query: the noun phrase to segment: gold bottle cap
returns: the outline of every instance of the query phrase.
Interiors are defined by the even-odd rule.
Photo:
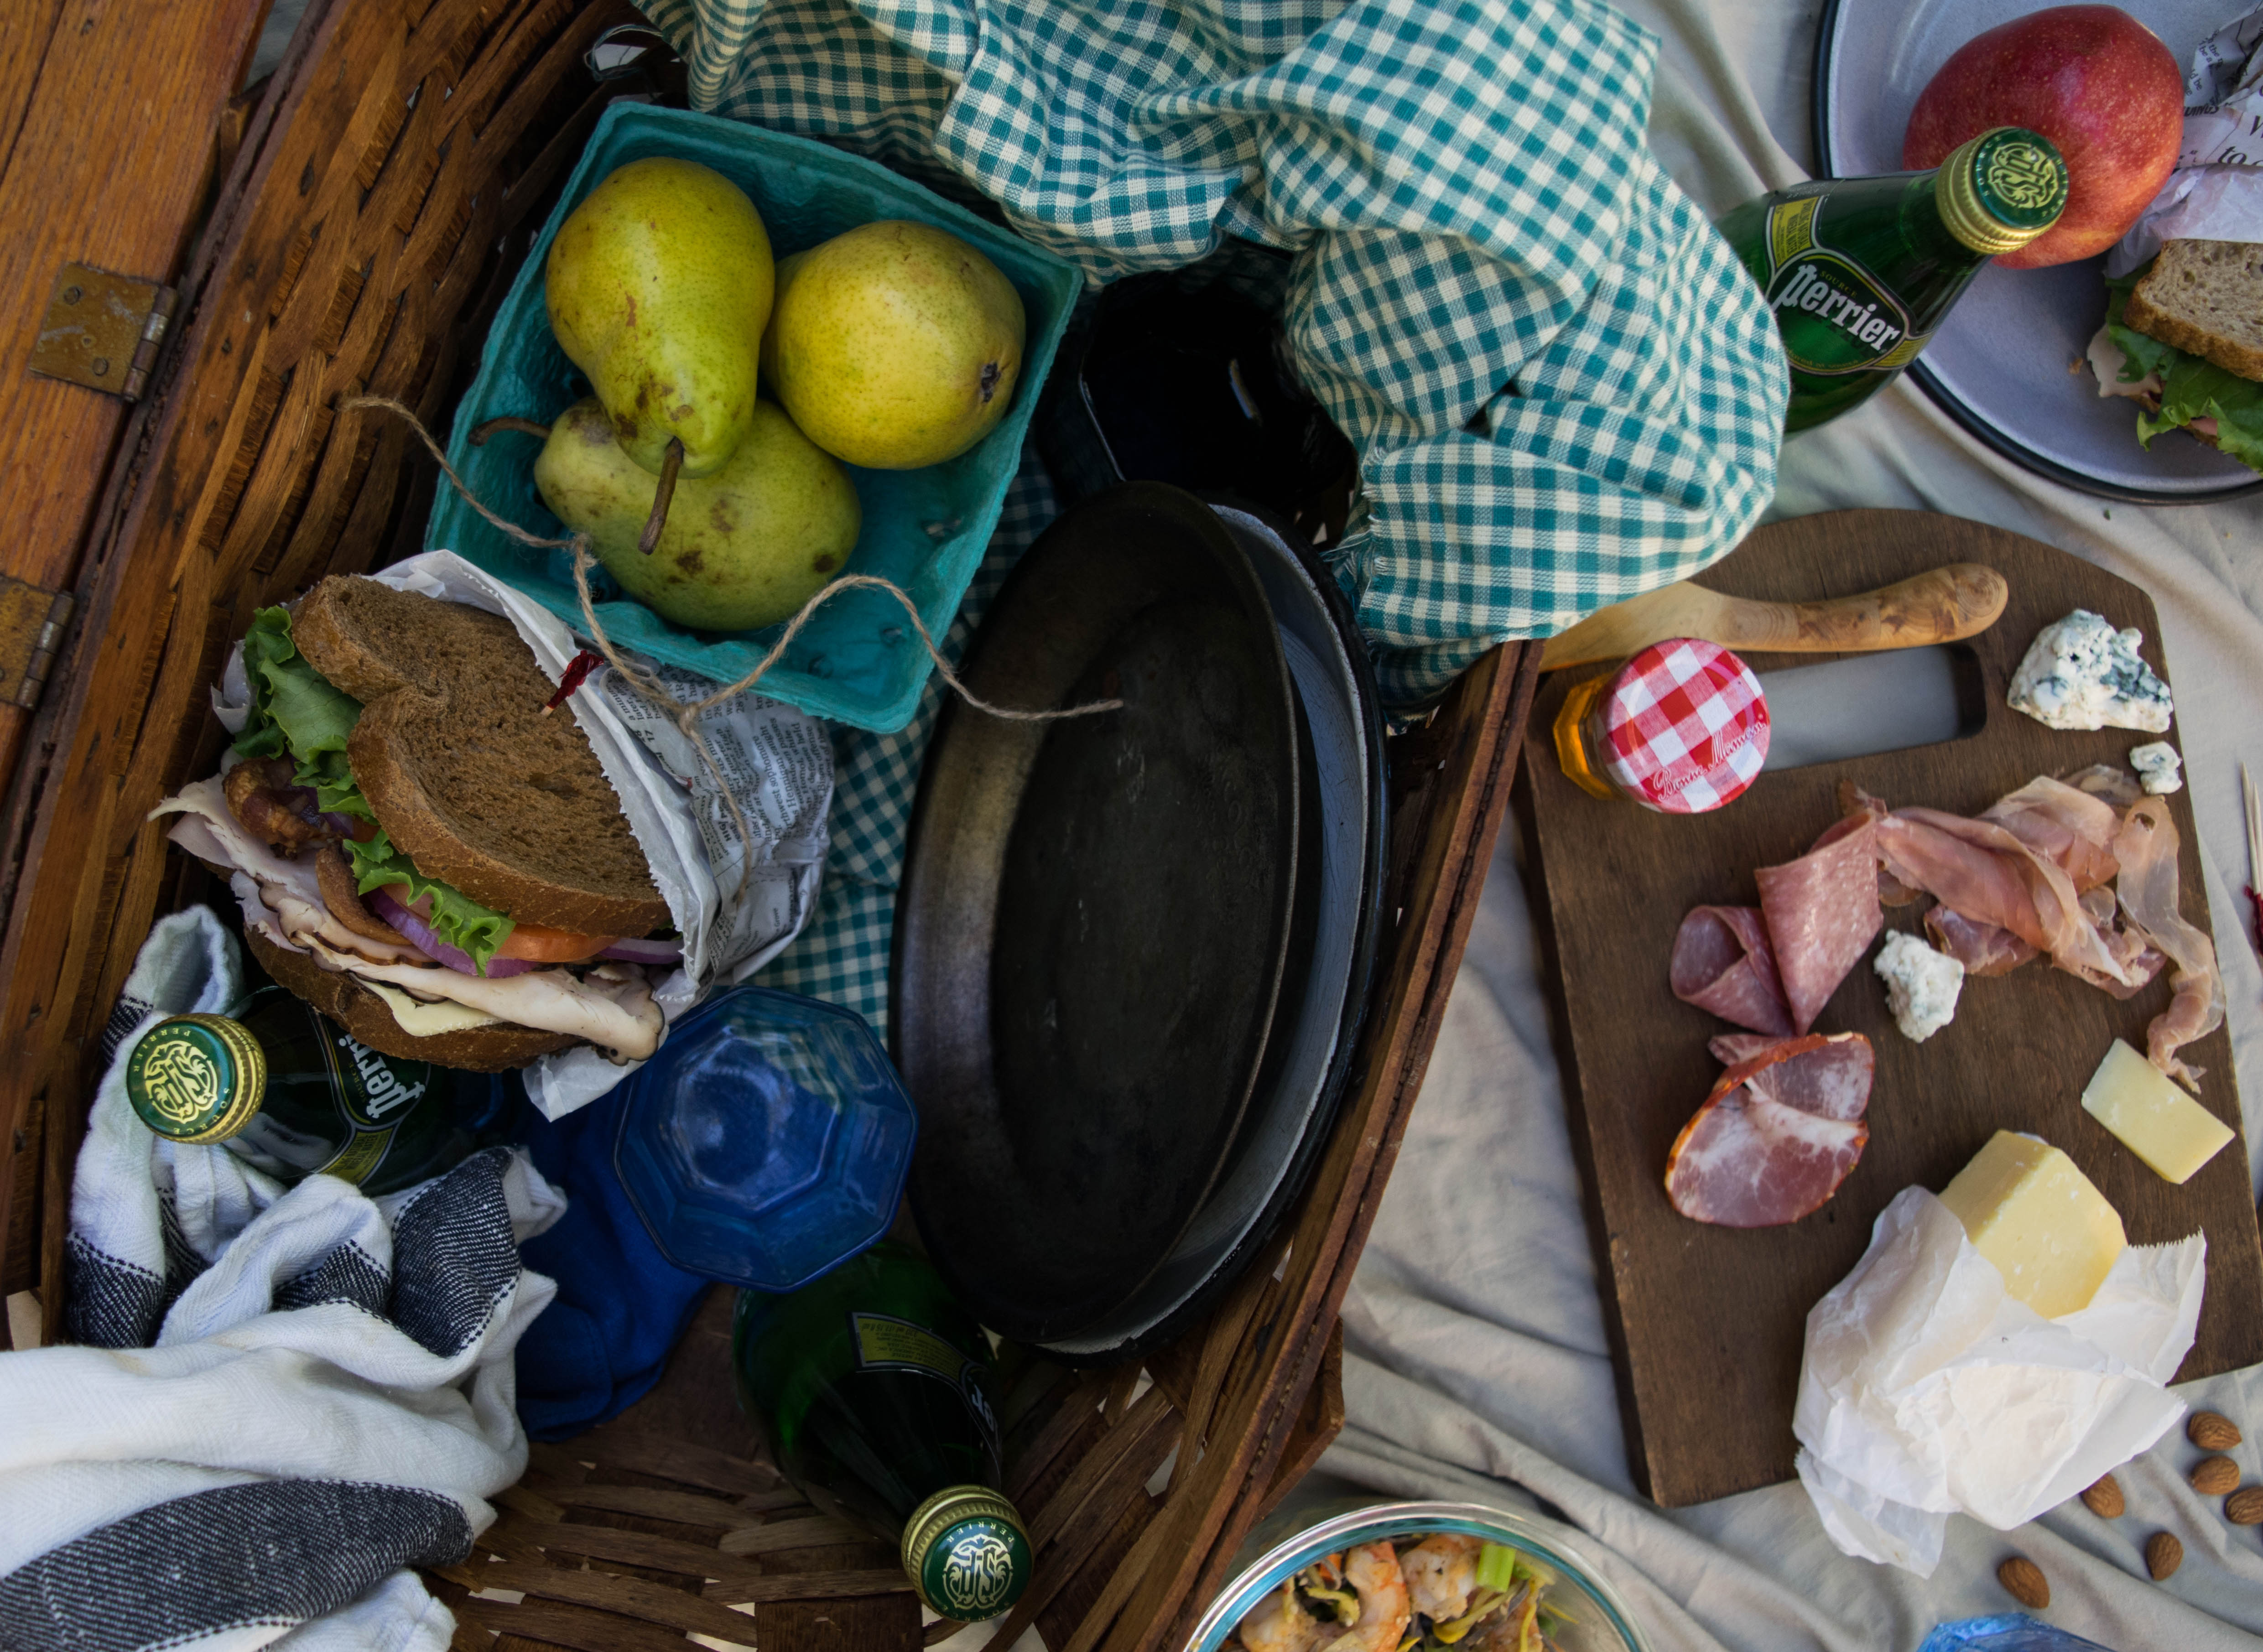
[[[129,1102],[151,1130],[185,1144],[219,1143],[242,1131],[257,1112],[264,1100],[267,1074],[264,1051],[255,1037],[239,1021],[215,1014],[183,1014],[163,1020],[142,1036],[129,1057],[125,1078]]]
[[[2014,126],[2000,126],[1984,133],[1955,149],[1939,168],[1934,197],[1942,223],[1958,241],[1971,249],[1993,256],[2015,250],[2042,235],[2057,222],[2068,199],[2069,178],[2064,159],[2052,143],[2040,133]]]
[[[904,1569],[925,1604],[944,1618],[962,1622],[986,1620],[1011,1608],[1029,1582],[1032,1562],[1030,1543],[1019,1515],[1007,1498],[985,1486],[970,1484],[947,1488],[929,1497],[915,1510],[904,1528],[900,1553]]]

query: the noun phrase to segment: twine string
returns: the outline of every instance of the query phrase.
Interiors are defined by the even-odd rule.
[[[736,826],[744,849],[737,895],[742,895],[754,863],[755,833],[706,739],[697,726],[700,715],[755,687],[785,654],[786,648],[822,604],[842,591],[869,588],[887,593],[902,607],[944,682],[972,709],[1011,722],[1045,723],[1120,709],[1124,702],[1116,697],[1066,708],[1032,711],[994,705],[974,694],[960,679],[933,639],[910,595],[890,580],[871,574],[842,574],[829,582],[802,604],[761,661],[735,682],[695,701],[680,701],[650,669],[623,654],[597,617],[589,577],[596,559],[590,534],[578,530],[561,539],[539,536],[509,520],[488,506],[463,480],[416,412],[395,399],[366,394],[342,400],[340,412],[374,408],[403,419],[459,494],[484,520],[516,541],[533,548],[570,551],[580,614],[589,634],[609,665],[644,698],[665,710],[706,767]]]

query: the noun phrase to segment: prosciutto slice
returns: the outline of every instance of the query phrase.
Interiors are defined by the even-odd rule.
[[[2116,887],[2121,907],[2132,927],[2176,966],[2170,977],[2173,994],[2169,1006],[2150,1023],[2147,1033],[2148,1057],[2158,1070],[2197,1090],[2202,1071],[2189,1067],[2176,1054],[2181,1046],[2213,1033],[2223,1021],[2225,997],[2212,941],[2180,913],[2179,836],[2165,797],[2148,797],[2131,807],[2114,845],[2121,869]]]
[[[1677,998],[1737,1025],[1776,1036],[1789,1035],[1795,1030],[1763,915],[1757,907],[1710,905],[1695,908],[1686,916],[1676,934],[1669,967],[1671,990]]]
[[[1664,1185],[1676,1211],[1692,1219],[1737,1229],[1782,1225],[1809,1215],[1829,1199],[1859,1160],[1869,1136],[1863,1120],[1874,1076],[1874,1052],[1861,1034],[1786,1039],[1721,1074],[1705,1103],[1682,1129],[1669,1155]]]
[[[2048,776],[2039,777],[2003,797],[1983,812],[1980,819],[2003,826],[2033,854],[2047,858],[2067,874],[2078,894],[2112,882],[2119,868],[2113,847],[2122,824],[2121,812],[2108,800]]]
[[[1877,872],[1879,822],[1866,809],[1835,824],[1807,854],[1792,862],[1755,871],[1761,904],[1796,1033],[1810,1029],[1828,999],[1858,963],[1883,924]]]
[[[1936,904],[1925,913],[1924,924],[1938,949],[1963,964],[1968,976],[2000,977],[2040,955],[2037,948],[2006,929],[1974,920],[1948,906]]]

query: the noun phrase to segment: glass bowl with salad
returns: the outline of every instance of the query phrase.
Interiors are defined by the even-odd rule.
[[[1186,1652],[1649,1652],[1649,1644],[1617,1591],[1559,1540],[1516,1513],[1471,1504],[1411,1502],[1370,1504],[1311,1524],[1273,1545],[1241,1570],[1197,1624]]]

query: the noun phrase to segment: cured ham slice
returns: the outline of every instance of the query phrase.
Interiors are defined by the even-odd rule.
[[[1861,1035],[1814,1035],[1781,1041],[1753,1058],[1723,1072],[1706,1101],[1681,1132],[1669,1155],[1664,1184],[1675,1210],[1692,1219],[1738,1229],[1781,1225],[1809,1215],[1829,1199],[1858,1162],[1869,1136],[1863,1120],[1874,1076],[1874,1053]]]
[[[1786,1040],[1781,1037],[1760,1033],[1732,1033],[1718,1035],[1709,1041],[1708,1050],[1725,1067],[1732,1067],[1753,1060]]]
[[[2202,1072],[2180,1061],[2177,1050],[2216,1030],[2223,1021],[2225,999],[2214,948],[2209,937],[2180,913],[2179,836],[2165,797],[2145,797],[2130,808],[2114,847],[2121,869],[2117,887],[2119,902],[2132,927],[2176,966],[2170,977],[2173,995],[2168,1006],[2148,1025],[2148,1058],[2161,1071],[2196,1089]]]
[[[1762,913],[1757,907],[1708,905],[1692,909],[1677,931],[1669,967],[1671,989],[1676,997],[1734,1024],[1778,1036],[1789,1035],[1795,1030]]]
[[[2078,894],[2112,882],[2119,867],[2112,847],[2122,825],[2121,812],[2107,799],[2049,777],[2038,777],[1991,805],[1979,818],[2004,826],[2032,853],[2046,857],[2068,875]]]
[[[1970,919],[1948,905],[1936,904],[1925,913],[1924,924],[1938,949],[1963,965],[1969,976],[1990,977],[2004,975],[2040,955],[2037,948],[2006,929]]]
[[[1883,924],[1877,872],[1879,821],[1851,815],[1833,826],[1804,856],[1782,865],[1759,869],[1755,874],[1761,903],[1795,1032],[1806,1033],[1832,994],[1860,960]]]

